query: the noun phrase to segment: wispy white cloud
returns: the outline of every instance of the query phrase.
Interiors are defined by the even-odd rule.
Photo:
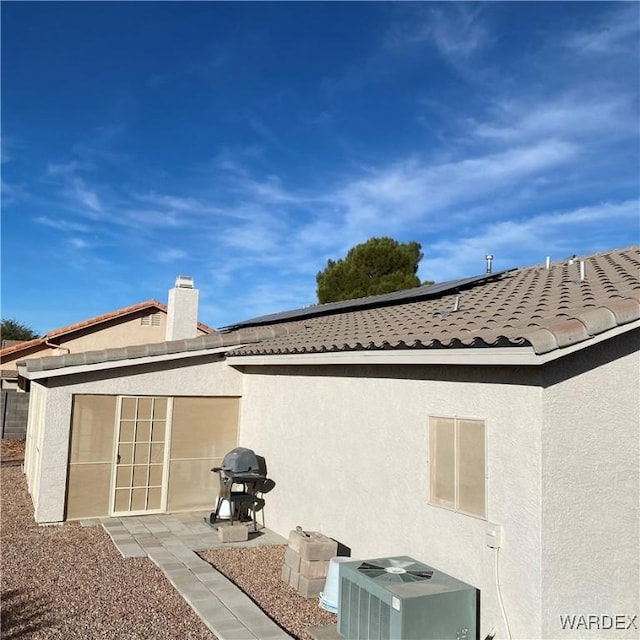
[[[75,249],[83,250],[90,247],[90,243],[85,240],[85,239],[77,237],[71,237],[66,241]]]
[[[624,53],[629,53],[629,44],[633,42],[637,46],[638,38],[640,34],[640,5],[636,2],[621,2],[607,5],[613,10],[609,11],[601,23],[591,28],[577,31],[570,35],[567,40],[567,46],[576,51],[591,55],[608,55]]]
[[[153,256],[156,260],[163,263],[169,263],[178,261],[183,260],[188,257],[187,252],[181,249],[173,248],[166,248],[162,249],[157,249]]]
[[[312,200],[298,193],[294,193],[284,188],[281,180],[278,176],[270,175],[266,179],[258,180],[249,177],[245,177],[237,181],[237,187],[240,189],[244,196],[253,197],[260,203],[278,204],[303,204]]]
[[[6,135],[2,135],[0,138],[0,162],[3,164],[10,162],[12,158],[13,150],[16,145],[15,141]]]
[[[424,165],[414,160],[372,172],[369,176],[355,180],[334,195],[335,200],[345,208],[348,226],[369,228],[377,222],[385,226],[390,216],[407,223],[426,216],[432,224],[438,222],[430,217],[450,206],[460,206],[491,195],[566,163],[574,157],[577,150],[574,145],[560,140],[549,140],[533,146],[516,147],[500,152],[438,165]]]
[[[77,178],[73,178],[71,185],[71,194],[82,208],[88,213],[89,217],[101,217],[104,212],[103,206],[97,192],[86,187],[84,180]]]
[[[595,250],[616,247],[627,235],[625,228],[638,228],[640,201],[630,200],[621,202],[609,202],[567,210],[545,212],[526,218],[501,221],[484,225],[476,224],[476,234],[452,235],[448,238],[429,245],[419,270],[419,276],[423,279],[433,279],[440,281],[483,272],[483,258],[488,253],[494,254],[494,270],[522,266],[531,255],[538,255],[541,263],[548,255],[555,259],[581,252],[579,245],[587,244]],[[527,256],[523,262],[523,254]]]
[[[391,51],[407,51],[429,46],[435,48],[443,58],[456,64],[489,46],[493,40],[493,36],[483,17],[483,6],[457,2],[428,5],[420,4],[406,6],[407,18],[392,25],[384,38],[384,45]]]
[[[470,122],[472,135],[509,144],[551,136],[561,136],[566,139],[587,136],[591,138],[597,138],[617,132],[627,135],[635,122],[637,125],[637,113],[634,114],[634,100],[630,94],[621,93],[611,96],[603,93],[598,98],[570,93],[538,102],[509,100],[496,102],[492,110],[493,120],[478,123]]]
[[[100,219],[105,212],[103,205],[96,189],[86,185],[86,180],[79,174],[90,168],[86,163],[74,159],[63,163],[48,163],[46,170],[46,176],[60,186],[60,194],[66,201],[67,205],[82,215],[92,219]]]
[[[60,218],[54,219],[48,216],[39,216],[34,219],[36,223],[55,229],[59,231],[84,232],[90,231],[90,227],[86,224],[79,222]]]
[[[59,176],[71,178],[74,178],[76,174],[79,170],[88,168],[89,167],[85,164],[75,159],[68,162],[56,164],[57,163],[48,163],[47,165],[46,172],[48,176]]]

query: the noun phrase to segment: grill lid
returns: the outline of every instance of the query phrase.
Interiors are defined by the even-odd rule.
[[[242,447],[237,447],[226,454],[222,462],[222,469],[237,474],[251,472],[259,472],[260,467],[255,452],[250,449]]]

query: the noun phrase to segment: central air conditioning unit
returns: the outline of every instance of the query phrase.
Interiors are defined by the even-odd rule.
[[[476,640],[478,631],[478,608],[479,590],[469,585],[406,556],[400,556],[360,561],[339,563],[339,587],[338,632],[347,640]]]

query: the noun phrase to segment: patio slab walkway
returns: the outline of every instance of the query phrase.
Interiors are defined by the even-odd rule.
[[[286,540],[267,529],[262,529],[258,535],[245,542],[220,543],[217,532],[204,521],[210,512],[149,515],[81,521],[86,526],[101,524],[111,538],[119,552],[125,557],[147,557],[159,567],[169,581],[219,640],[284,640],[292,638],[266,615],[253,601],[228,579],[197,555],[196,551],[225,547],[254,546],[286,544]]]

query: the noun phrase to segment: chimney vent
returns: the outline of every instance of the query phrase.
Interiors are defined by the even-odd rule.
[[[175,288],[183,288],[194,289],[194,282],[192,277],[190,276],[179,275],[176,279],[175,284]]]
[[[488,253],[485,257],[486,261],[486,273],[491,275],[492,271],[492,267],[493,255],[489,254]]]

